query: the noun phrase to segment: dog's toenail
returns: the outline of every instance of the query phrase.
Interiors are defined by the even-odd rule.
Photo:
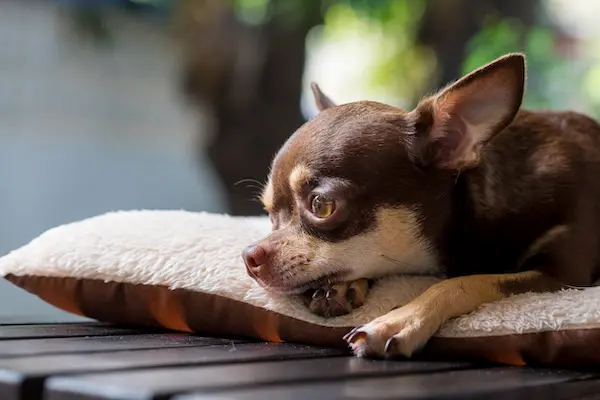
[[[327,292],[325,297],[328,299],[337,296],[337,290],[333,289],[329,289]]]
[[[350,344],[352,344],[360,340],[362,340],[366,339],[367,335],[367,333],[363,331],[358,331],[350,334],[345,340]]]
[[[325,291],[322,289],[317,289],[314,293],[312,297],[314,299],[321,298],[325,295]]]
[[[359,326],[358,326],[349,331],[348,333],[343,336],[343,340],[347,340],[350,336],[361,328],[362,328],[362,325],[361,325]]]
[[[391,337],[386,343],[384,348],[384,352],[386,356],[387,357],[388,357],[392,356],[397,346],[397,340],[395,337]]]
[[[342,339],[351,344],[354,343],[359,340],[364,339],[368,336],[367,335],[366,332],[362,331],[359,330],[362,329],[362,325],[357,327],[356,327],[346,334]]]

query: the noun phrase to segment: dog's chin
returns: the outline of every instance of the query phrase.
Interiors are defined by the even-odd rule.
[[[282,295],[295,295],[302,294],[310,290],[316,290],[326,285],[339,283],[344,281],[344,279],[348,274],[348,272],[341,272],[337,272],[328,274],[317,277],[312,277],[296,282],[287,282],[284,284],[277,282],[266,282],[260,279],[254,279],[258,284],[266,290],[270,292]]]

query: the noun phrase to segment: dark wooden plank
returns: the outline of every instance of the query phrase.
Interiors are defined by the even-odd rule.
[[[596,377],[593,373],[558,370],[536,370],[527,368],[507,367],[505,368],[494,368],[452,371],[430,374],[420,374],[370,379],[352,379],[321,383],[305,384],[299,383],[261,387],[232,388],[218,393],[207,392],[178,396],[173,400],[202,400],[206,399],[217,400],[253,400],[276,399],[296,400],[341,399],[477,399],[491,400],[520,399],[526,400],[579,399],[586,395],[600,392],[600,380],[590,380]]]
[[[53,313],[49,314],[31,315],[0,315],[0,326],[9,325],[19,325],[44,324],[75,323],[85,323],[94,322],[94,320],[92,319],[71,314],[65,312],[58,315]]]
[[[345,351],[290,344],[264,343],[251,343],[231,344],[220,346],[215,346],[155,349],[140,351],[121,351],[106,353],[36,356],[0,360],[0,399],[8,400],[41,398],[43,382],[48,376],[62,374],[117,370],[163,366],[204,365],[223,363],[310,358],[343,355]]]
[[[371,360],[348,356],[328,358],[303,360],[290,360],[274,362],[263,362],[196,367],[162,368],[148,370],[86,375],[68,377],[49,378],[45,398],[50,400],[111,399],[143,399],[166,398],[173,394],[197,389],[216,391],[235,387],[261,385],[285,382],[316,381],[396,374],[419,373],[469,367],[467,363],[402,362]]]
[[[229,339],[206,338],[184,334],[143,334],[139,335],[125,335],[90,337],[36,339],[0,340],[0,358],[49,354],[68,353],[77,353],[157,348],[193,346],[231,343]]]
[[[93,323],[71,323],[67,324],[48,324],[14,325],[0,326],[0,340],[13,339],[38,338],[82,337],[89,336],[102,336],[117,335],[140,334],[139,330],[111,326],[107,324]]]

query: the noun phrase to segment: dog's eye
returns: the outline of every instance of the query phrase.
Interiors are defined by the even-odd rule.
[[[327,218],[332,215],[335,210],[335,202],[320,195],[317,195],[313,197],[311,204],[311,212],[318,218],[323,219]]]

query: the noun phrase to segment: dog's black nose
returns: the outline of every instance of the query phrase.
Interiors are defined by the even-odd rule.
[[[247,268],[249,274],[256,277],[262,265],[266,263],[268,256],[267,250],[262,245],[258,244],[256,245],[252,245],[248,247],[244,250],[242,255]]]

